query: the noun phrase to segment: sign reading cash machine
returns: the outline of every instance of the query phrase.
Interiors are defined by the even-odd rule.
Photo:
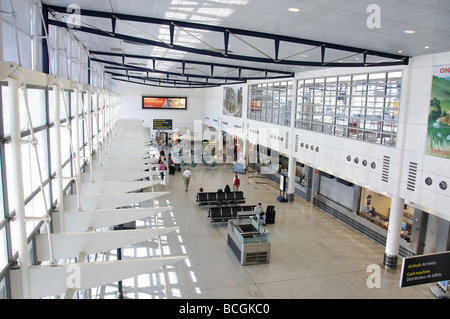
[[[403,260],[400,284],[400,288],[416,285],[430,283],[434,283],[440,281],[450,280],[450,252],[445,252],[441,253],[438,253],[408,257]]]

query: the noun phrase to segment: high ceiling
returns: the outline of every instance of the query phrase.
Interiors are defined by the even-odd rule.
[[[67,27],[67,23],[75,4],[81,9],[80,28],[72,28],[76,37],[90,50],[93,61],[103,62],[116,79],[125,80],[152,85],[188,86],[192,87],[240,82],[249,79],[287,77],[293,73],[318,67],[405,64],[409,57],[432,53],[450,51],[450,0],[339,0],[152,0],[44,0],[45,4],[49,6],[50,20],[62,27]]]

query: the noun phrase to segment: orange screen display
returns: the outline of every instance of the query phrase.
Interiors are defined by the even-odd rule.
[[[143,97],[143,99],[142,108],[147,109],[186,109],[186,102],[187,98],[183,97]]]

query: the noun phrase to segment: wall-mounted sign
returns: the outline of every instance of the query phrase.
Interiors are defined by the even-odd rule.
[[[439,66],[435,66],[433,75],[431,95],[429,108],[427,136],[425,154],[450,159],[450,122],[449,118],[450,112],[450,65],[443,65]]]
[[[243,86],[231,86],[229,87],[224,87],[223,96],[223,114],[238,117],[242,117],[243,94]]]
[[[153,130],[172,130],[172,120],[170,119],[153,119]]]
[[[280,175],[280,190],[281,192],[285,192],[286,188],[286,176],[282,175]]]
[[[405,287],[422,284],[440,282],[438,281],[450,280],[450,252],[445,252],[441,253],[438,253],[408,257],[403,260],[400,284],[400,287]]]
[[[185,97],[159,97],[143,96],[142,99],[142,108],[145,109],[187,109],[187,98]]]

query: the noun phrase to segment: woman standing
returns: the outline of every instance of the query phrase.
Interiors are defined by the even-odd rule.
[[[233,191],[239,191],[240,181],[240,180],[237,173],[234,174],[233,187]]]

